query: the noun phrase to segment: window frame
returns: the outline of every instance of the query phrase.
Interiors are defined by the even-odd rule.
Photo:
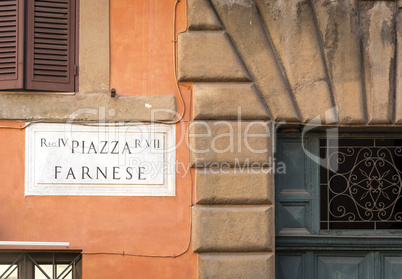
[[[62,264],[72,266],[71,270],[73,279],[82,279],[82,251],[70,250],[72,251],[30,251],[4,251],[0,252],[0,263],[3,265],[11,265],[9,266],[17,265],[18,279],[33,279],[35,276],[35,267],[38,265],[53,265],[52,273],[55,271],[54,266]],[[51,273],[50,278],[55,279],[55,275]],[[67,273],[62,275],[65,276],[70,273]]]
[[[299,198],[295,198],[288,200],[280,194],[281,182],[280,174],[276,174],[275,181],[276,217],[276,237],[284,236],[301,237],[318,237],[322,236],[331,237],[360,237],[364,236],[371,237],[394,237],[398,238],[402,237],[402,229],[392,229],[370,230],[365,229],[351,230],[324,230],[320,229],[320,189],[319,170],[320,166],[314,162],[303,166],[303,170],[310,178],[309,183],[303,185],[305,189],[311,188],[310,192],[313,196],[310,201],[303,200]],[[280,233],[277,227],[281,227],[281,220],[280,203],[284,202],[302,204],[306,204],[310,202],[312,206],[308,209],[309,213],[305,217],[310,219],[305,221],[310,224],[311,230],[306,233]],[[327,138],[324,130],[319,132],[310,132],[303,135],[302,133],[284,133],[278,132],[275,151],[275,157],[278,163],[283,161],[280,154],[281,150],[280,143],[285,139],[299,140],[301,145],[301,139],[306,140],[310,140],[311,145],[306,146],[308,151],[313,155],[319,156],[319,139]],[[388,132],[384,133],[378,132],[356,132],[340,131],[338,136],[344,138],[380,138],[402,138],[402,132]],[[306,159],[312,161],[305,153],[304,155]]]
[[[0,88],[10,87],[7,89],[0,89],[0,94],[10,94],[14,95],[25,94],[74,94],[79,91],[79,76],[78,72],[79,58],[79,30],[80,32],[79,20],[80,0],[70,0],[72,12],[73,20],[69,19],[72,25],[72,30],[69,35],[69,39],[73,40],[69,46],[69,63],[68,78],[71,79],[72,86],[72,90],[58,90],[58,81],[42,80],[35,80],[33,76],[34,58],[33,60],[34,50],[34,44],[33,40],[34,32],[33,26],[28,23],[34,20],[34,2],[29,0],[16,0],[17,8],[17,24],[16,35],[17,41],[16,52],[16,79],[10,80],[0,80],[0,83],[6,84]],[[60,83],[60,86],[67,86],[67,83]],[[31,86],[34,89],[26,89]]]

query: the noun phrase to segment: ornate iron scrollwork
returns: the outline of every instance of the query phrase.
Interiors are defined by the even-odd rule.
[[[402,140],[390,139],[370,139],[372,145],[362,145],[361,139],[339,139],[338,145],[334,145],[330,140],[320,141],[321,154],[325,152],[327,159],[327,167],[321,167],[320,179],[321,189],[320,193],[321,207],[321,229],[397,229],[402,228],[402,171],[402,148],[399,144]]]

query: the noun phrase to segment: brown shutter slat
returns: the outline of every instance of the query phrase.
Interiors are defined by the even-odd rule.
[[[36,38],[35,47],[36,48],[44,49],[57,50],[63,50],[67,51],[68,49],[67,43],[63,44],[64,45],[54,44],[42,44],[36,41],[38,40]]]
[[[1,16],[1,12],[0,14],[1,18],[0,17],[0,22],[11,21],[12,21],[16,18],[14,16],[10,16],[4,15],[6,16]]]
[[[15,25],[13,21],[12,20],[9,20],[5,21],[0,21],[0,27],[12,27],[14,31],[15,29]]]
[[[65,35],[57,34],[53,34],[50,36],[49,34],[43,33],[36,33],[36,37],[39,39],[48,39],[49,37],[55,40],[63,40],[65,41],[69,38]]]
[[[67,63],[67,58],[64,58],[60,56],[56,55],[35,55],[34,58],[40,60],[45,60],[54,61],[54,63],[58,64],[63,63],[58,61],[65,61],[63,62]]]
[[[64,19],[68,17],[68,15],[65,11],[69,8],[67,7],[66,7],[62,9],[52,9],[45,7],[36,7],[35,10],[35,16],[42,17],[40,16],[47,17],[54,17]]]
[[[45,2],[60,3],[68,3],[71,1],[67,0],[44,0],[41,2]]]
[[[8,41],[6,42],[2,42],[1,46],[2,48],[5,47],[12,47],[13,51],[15,48],[16,44],[15,40],[14,42],[12,41]]]
[[[24,36],[24,0],[16,0],[12,1],[0,1],[0,90],[17,89],[23,89],[23,78],[24,72],[23,68],[24,48],[23,50],[24,42],[23,43]]]
[[[1,1],[0,4],[0,6],[10,6],[14,5],[16,1]]]
[[[5,75],[13,74],[14,72],[13,68],[0,68],[0,74],[7,74]]]
[[[57,19],[53,19],[52,22],[55,24],[41,23],[40,21],[36,22],[34,26],[38,28],[53,29],[57,29],[68,30],[68,25],[66,24],[57,24]],[[65,32],[68,33],[68,32],[69,31]]]
[[[15,10],[11,10],[9,9],[10,7],[6,6],[1,6],[0,9],[3,8],[3,10],[0,10],[0,16],[5,17],[11,16],[9,17],[15,16],[17,15],[17,11]],[[11,6],[12,7],[10,8],[15,8],[13,7]],[[16,1],[19,2],[19,0]]]
[[[14,59],[12,58],[3,58],[2,60],[1,58],[0,67],[4,64],[11,65],[14,63]]]
[[[15,55],[15,51],[15,47],[3,47],[3,43],[1,44],[0,45],[0,53],[14,53],[13,55]]]
[[[37,18],[37,22],[40,23],[48,23],[46,22],[54,23],[54,19],[52,18],[41,17],[37,12],[36,14]],[[68,22],[67,17],[65,19],[59,18],[58,17],[59,24],[63,24],[64,25],[68,24]]]
[[[74,91],[74,68],[75,29],[75,0],[32,0],[27,3],[28,21],[26,50],[27,56],[26,81],[26,89],[31,90],[56,91]]]
[[[11,52],[9,47],[7,50],[7,48],[1,49],[0,47],[0,57],[4,57],[13,58],[15,62],[15,58],[16,52],[15,54],[14,48],[11,48]]]
[[[68,65],[67,61],[59,61],[47,60],[43,60],[37,59],[36,62],[37,65],[55,65],[59,66],[61,65],[65,66],[63,65]]]
[[[34,32],[37,34],[55,35],[69,36],[68,35],[68,33],[64,30],[55,29],[51,30],[52,29],[35,28]]]
[[[19,45],[19,40],[14,39],[17,37],[17,33],[15,32],[5,32],[0,34],[0,38],[9,37],[9,39],[14,41],[18,42]]]
[[[57,45],[61,45],[63,46],[67,44],[67,40],[60,40],[44,39],[40,38],[42,37],[37,37],[36,39],[37,43],[44,44],[48,44],[46,45],[52,44]]]
[[[2,27],[0,28],[0,32],[12,32],[15,36],[16,34],[16,27],[15,25],[13,26],[8,26]]]
[[[65,66],[63,65],[64,66],[57,65],[57,66],[49,64],[36,64],[35,67],[35,69],[42,70],[56,71],[65,72]]]

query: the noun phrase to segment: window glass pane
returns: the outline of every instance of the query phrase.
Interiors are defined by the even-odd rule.
[[[59,277],[62,273],[61,279],[72,279],[72,266],[68,267],[68,265],[57,265],[57,273]],[[66,269],[67,267],[67,271]]]
[[[16,265],[11,266],[9,269],[10,265],[6,265],[0,264],[0,276],[7,270],[8,270],[2,278],[13,279],[17,279],[18,277],[18,266]]]
[[[72,268],[71,266],[66,270],[68,271],[63,272],[67,267],[69,265],[62,265],[58,264],[57,267],[57,276],[59,276],[62,274],[61,278],[64,279],[72,279],[72,271],[71,273]],[[40,266],[43,271],[51,278],[52,278],[53,270],[53,266],[50,264],[41,264]],[[40,269],[36,266],[35,267],[35,279],[47,279],[47,278]]]
[[[286,161],[286,172],[293,175],[284,175],[280,176],[281,190],[289,190],[291,191],[303,189],[306,187],[304,183],[305,180],[303,167],[304,165],[305,155],[302,148],[302,144],[300,140],[296,139],[287,139],[282,141],[280,147],[281,153],[280,160]]]
[[[350,138],[342,138],[337,140],[320,141],[320,148],[327,150],[326,167],[320,168],[320,198],[321,208],[320,213],[321,229],[368,229],[372,230],[383,229],[402,229],[402,148],[402,139]]]

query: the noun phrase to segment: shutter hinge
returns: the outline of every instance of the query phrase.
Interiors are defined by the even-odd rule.
[[[75,77],[77,74],[77,65],[74,65],[73,69],[73,73]]]

